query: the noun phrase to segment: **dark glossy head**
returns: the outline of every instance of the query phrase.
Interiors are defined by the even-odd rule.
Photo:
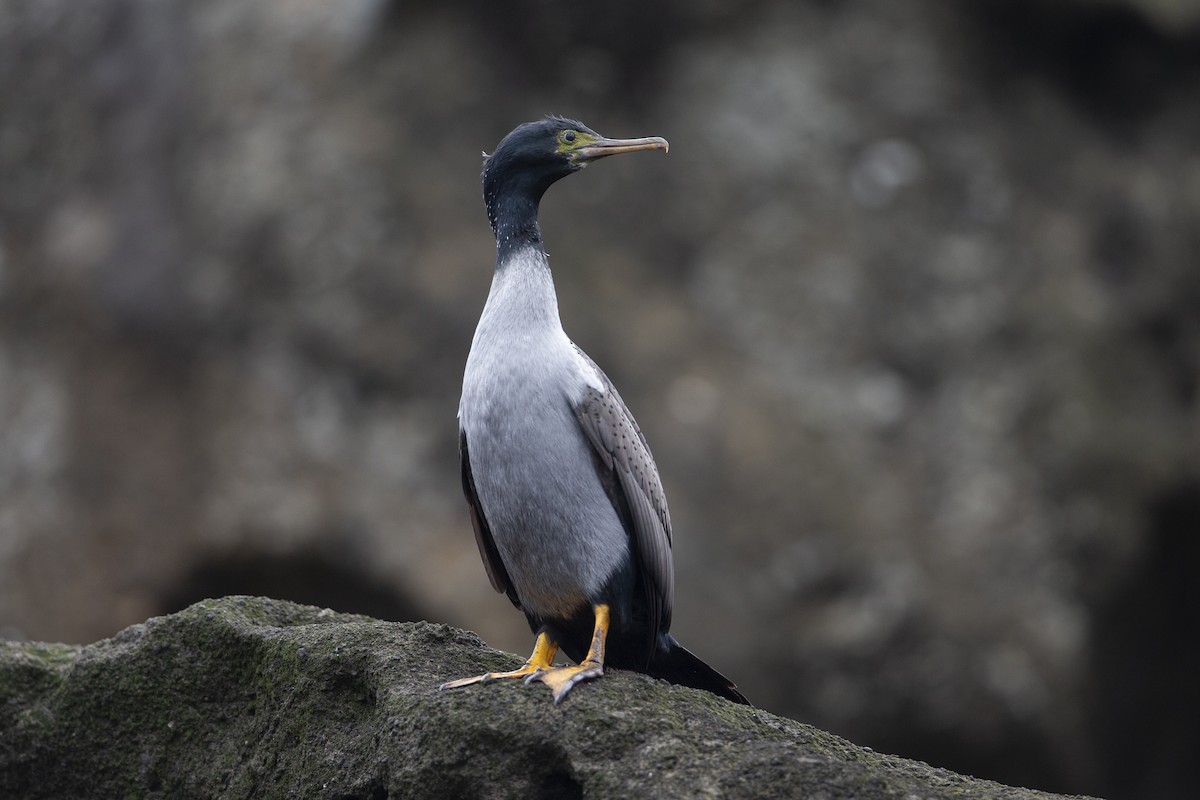
[[[548,187],[556,181],[596,160],[610,155],[654,149],[667,151],[668,143],[660,137],[621,140],[606,138],[579,122],[558,117],[548,117],[541,120],[520,125],[504,137],[492,154],[485,157],[483,175],[484,198],[493,229],[497,231],[500,216],[536,217],[537,204]]]

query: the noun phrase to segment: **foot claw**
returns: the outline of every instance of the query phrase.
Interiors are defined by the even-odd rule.
[[[560,704],[570,690],[580,683],[600,677],[603,673],[603,668],[600,664],[585,661],[579,665],[553,668],[529,677],[527,681],[537,680],[548,685],[553,691],[555,705]]]
[[[607,605],[599,604],[594,607],[595,623],[592,642],[586,658],[576,666],[553,666],[553,658],[559,647],[544,630],[538,633],[533,654],[520,669],[507,672],[486,673],[480,676],[450,681],[442,684],[438,690],[457,688],[478,683],[483,684],[504,678],[523,678],[526,684],[537,681],[547,684],[552,689],[555,704],[559,705],[572,688],[582,682],[600,677],[603,673],[604,648],[609,622],[609,610]]]
[[[478,677],[465,678],[446,682],[441,684],[438,688],[439,691],[444,691],[448,689],[457,688],[464,686],[473,684],[482,681],[483,676],[476,676]]]
[[[477,684],[487,684],[497,680],[513,678],[524,678],[527,683],[545,670],[541,668],[527,664],[516,670],[505,672],[491,672],[480,675],[447,682],[440,685],[439,691]]]

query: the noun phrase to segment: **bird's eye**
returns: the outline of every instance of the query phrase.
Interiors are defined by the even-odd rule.
[[[575,141],[576,137],[576,132],[572,130],[566,130],[562,135],[562,140],[569,143]]]

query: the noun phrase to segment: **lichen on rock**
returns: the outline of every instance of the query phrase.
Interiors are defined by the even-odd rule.
[[[524,798],[674,797],[1051,798],[1045,794],[960,776],[925,764],[872,752],[810,726],[631,672],[614,671],[574,692],[562,706],[554,706],[544,686],[505,682],[440,693],[437,686],[447,678],[519,665],[521,658],[490,649],[477,636],[439,623],[391,623],[263,598],[231,597],[199,603],[177,614],[150,620],[88,647],[0,641],[0,796],[28,798],[96,797],[113,798]]]

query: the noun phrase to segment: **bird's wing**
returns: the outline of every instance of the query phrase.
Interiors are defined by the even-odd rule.
[[[633,417],[612,384],[590,358],[576,347],[576,351],[589,363],[601,379],[603,388],[590,387],[574,410],[582,428],[608,474],[603,482],[619,514],[628,519],[634,554],[638,560],[646,587],[652,640],[657,642],[657,633],[669,630],[673,606],[673,571],[671,553],[671,523],[667,504],[658,471],[646,441]]]
[[[466,432],[460,428],[460,454],[462,483],[478,548],[488,576],[495,591],[505,593],[515,606],[520,610],[521,604],[498,551],[478,498],[471,469]]]

